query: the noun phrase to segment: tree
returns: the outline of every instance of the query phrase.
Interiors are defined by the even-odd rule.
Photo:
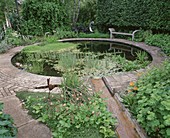
[[[15,8],[15,1],[13,0],[1,0],[0,3],[0,24],[4,23],[5,21],[8,28],[9,25],[10,27],[9,16],[10,14],[16,10],[14,10]]]

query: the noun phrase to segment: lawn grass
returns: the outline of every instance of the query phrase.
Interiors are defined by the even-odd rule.
[[[93,128],[89,127],[90,128],[85,128],[81,127],[83,128],[75,129],[70,130],[71,134],[68,136],[66,137],[69,138],[103,138],[102,134],[100,134],[98,129],[97,128]]]
[[[74,48],[78,45],[77,44],[71,43],[63,43],[57,42],[59,43],[51,43],[47,44],[33,45],[25,47],[22,51],[25,52],[45,52],[56,51],[67,48]]]
[[[31,96],[35,97],[39,97],[40,98],[46,96],[44,97],[48,96],[48,93],[42,92],[32,92],[23,91],[19,92],[16,92],[16,96],[21,100],[25,100],[24,101],[28,98],[27,97]]]

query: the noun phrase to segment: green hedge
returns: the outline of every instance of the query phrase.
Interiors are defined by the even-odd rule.
[[[143,28],[148,29],[170,31],[170,22],[169,20],[170,10],[168,10],[168,6],[170,5],[170,1],[166,0],[122,0],[124,1],[116,0],[100,0],[99,2],[98,0],[97,10],[98,8],[97,17],[97,21],[99,26],[106,29],[107,28],[111,26],[113,27],[117,27],[126,29],[139,28]]]

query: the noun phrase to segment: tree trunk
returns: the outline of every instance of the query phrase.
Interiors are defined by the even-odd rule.
[[[78,0],[78,2],[75,0],[74,1],[74,6],[73,13],[73,17],[72,24],[73,22],[72,27],[75,28],[76,28],[76,25],[78,18],[80,10],[80,0]]]

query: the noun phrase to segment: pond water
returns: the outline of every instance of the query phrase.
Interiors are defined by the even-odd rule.
[[[21,69],[27,70],[29,72],[41,75],[54,76],[56,76],[61,77],[65,71],[72,71],[77,74],[81,75],[96,76],[111,75],[112,73],[124,71],[124,68],[122,62],[127,63],[129,63],[131,67],[132,62],[137,62],[133,65],[134,67],[136,63],[139,63],[135,60],[139,58],[139,54],[137,53],[145,53],[145,58],[143,54],[140,55],[141,58],[143,55],[143,60],[145,60],[150,61],[151,59],[150,55],[142,50],[133,46],[116,43],[93,41],[88,42],[86,41],[79,42],[73,42],[78,44],[77,48],[70,50],[62,52],[38,53],[33,53],[29,55],[28,54],[26,55],[22,53],[20,53],[16,55],[12,58],[12,61],[13,65]],[[134,69],[136,69],[135,66]]]
[[[126,45],[121,43],[112,43],[108,42],[92,41],[91,42],[85,41],[81,41],[79,42],[74,42],[76,43],[80,43],[77,48],[81,50],[79,51],[86,52],[92,52],[96,53],[100,52],[101,53],[107,52],[108,53],[112,53],[118,55],[122,55],[120,56],[124,57],[129,60],[135,60],[137,55],[136,56],[136,52],[142,51],[144,51],[136,47],[130,45]]]

